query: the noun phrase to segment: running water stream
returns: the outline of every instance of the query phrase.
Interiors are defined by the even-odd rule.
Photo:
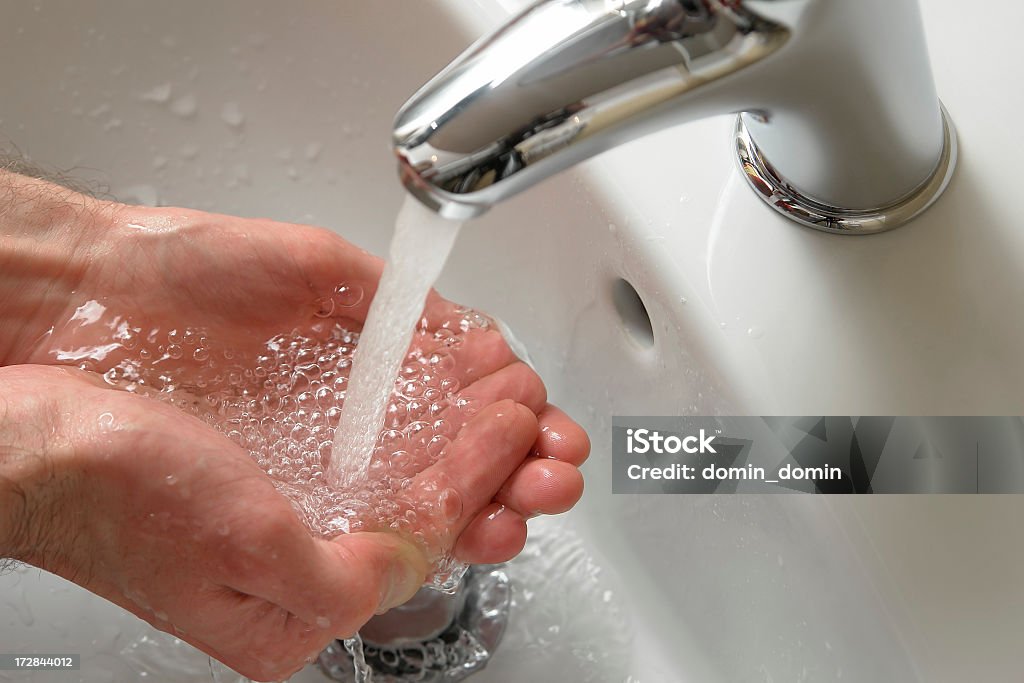
[[[389,258],[367,316],[353,360],[352,371],[339,425],[336,430],[328,472],[328,481],[335,486],[351,485],[365,479],[371,456],[383,424],[394,384],[413,337],[416,325],[422,316],[426,297],[442,270],[462,224],[438,216],[408,194],[397,218],[395,230],[389,249]]]
[[[348,390],[334,439],[327,480],[334,486],[352,485],[365,479],[375,445],[384,423],[388,402],[430,290],[442,271],[462,224],[442,218],[408,194],[397,218],[395,230],[389,249],[389,257],[367,316],[354,357]],[[344,642],[356,665],[356,683],[369,682],[373,677],[363,658],[362,643],[358,635]]]

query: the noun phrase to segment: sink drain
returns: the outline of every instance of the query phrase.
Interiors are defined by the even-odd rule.
[[[511,599],[510,581],[502,566],[479,567],[469,569],[454,603],[456,610],[449,624],[432,631],[427,638],[403,637],[394,621],[385,628],[375,627],[372,621],[368,626],[363,648],[366,662],[372,670],[374,683],[403,683],[411,680],[420,683],[446,683],[462,680],[484,668],[500,641],[507,621]],[[355,680],[355,663],[342,641],[335,641],[320,654],[318,665],[329,679],[348,683]],[[373,642],[369,636],[390,632],[386,643]]]

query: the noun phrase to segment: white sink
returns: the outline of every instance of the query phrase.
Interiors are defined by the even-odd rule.
[[[587,555],[588,593],[561,595],[558,572],[538,583],[537,557],[523,561],[522,584],[543,597],[517,613],[509,637],[478,681],[787,681],[999,681],[1019,678],[1018,636],[1024,629],[1024,595],[1017,576],[1024,554],[1016,521],[1024,512],[1020,498],[944,497],[807,498],[794,496],[611,496],[610,423],[612,414],[1024,414],[1024,314],[1024,231],[1018,231],[1016,178],[1024,144],[1009,126],[1024,101],[1015,27],[1024,22],[1024,6],[1002,0],[997,12],[968,12],[955,0],[922,2],[940,94],[959,129],[962,162],[948,194],[924,217],[897,232],[866,238],[843,238],[799,228],[764,207],[743,183],[730,152],[730,117],[689,124],[620,148],[503,205],[465,229],[439,287],[444,294],[502,317],[528,348],[554,399],[587,425],[595,445],[584,500],[576,511],[543,529],[547,544]],[[338,0],[334,2],[87,0],[13,3],[4,9],[5,40],[0,44],[0,132],[38,162],[100,184],[118,198],[327,225],[367,249],[383,253],[402,194],[389,150],[390,118],[407,96],[484,30],[525,4],[522,0]],[[134,680],[122,649],[150,631],[146,625],[82,591],[34,571],[0,577],[0,649],[84,653],[81,682]],[[652,325],[634,304],[622,279],[639,293]],[[201,667],[203,660],[182,650],[180,667]],[[0,680],[52,680],[26,677],[0,671]],[[603,651],[614,656],[587,664],[587,655]],[[323,680],[309,669],[295,680]],[[156,680],[194,680],[184,673]]]

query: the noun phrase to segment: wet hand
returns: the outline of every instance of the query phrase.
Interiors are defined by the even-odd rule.
[[[79,425],[66,436],[65,451],[97,454],[61,473],[59,485],[38,486],[42,500],[65,506],[67,490],[92,504],[60,518],[72,533],[49,535],[58,541],[42,544],[43,513],[22,534],[22,552],[166,629],[184,629],[182,637],[245,672],[296,664],[322,645],[321,639],[347,634],[377,610],[409,597],[427,570],[419,548],[390,533],[351,534],[329,542],[312,538],[268,478],[243,450],[200,421],[152,398],[112,391],[89,373],[24,366],[4,369],[0,397],[46,396],[25,425],[44,424],[58,415]],[[42,207],[14,227],[6,215],[0,261],[20,264],[0,279],[0,319],[24,321],[15,334],[0,334],[2,363],[60,363],[51,350],[95,343],[107,330],[67,322],[95,302],[143,327],[170,329],[187,320],[243,352],[257,348],[271,334],[328,318],[359,329],[381,270],[382,262],[322,229],[178,210],[127,207],[76,196],[48,221]],[[583,430],[547,402],[542,382],[510,350],[495,329],[474,330],[457,353],[461,383],[480,408],[435,466],[419,474],[412,494],[435,495],[440,485],[457,493],[458,505],[448,511],[442,541],[466,562],[498,562],[514,557],[525,541],[525,519],[536,514],[564,512],[583,492],[578,467],[590,448]],[[269,629],[265,638],[252,641],[245,630],[224,632],[231,605]],[[426,309],[427,325],[434,328],[451,319],[456,307],[432,293]],[[353,588],[322,615],[326,580]],[[130,350],[115,347],[91,369],[104,373]],[[158,577],[166,592],[155,602],[139,586]],[[82,418],[67,408],[80,399],[91,407]],[[100,423],[126,419],[130,428],[108,431]],[[341,306],[334,289],[340,279],[349,286]],[[281,558],[302,557],[296,574]],[[217,543],[211,530],[230,529]],[[228,581],[237,574],[254,584]],[[203,530],[189,536],[189,523]],[[192,490],[215,492],[195,497]],[[203,593],[212,585],[222,593]],[[192,481],[198,488],[175,486]],[[0,451],[0,464],[11,455]]]
[[[4,401],[0,432],[6,445],[0,481],[17,486],[0,490],[9,517],[0,528],[0,550],[77,582],[163,630],[169,631],[246,675],[263,681],[285,678],[318,654],[332,639],[350,635],[376,613],[406,601],[421,585],[429,566],[418,547],[389,532],[345,534],[330,541],[314,538],[248,454],[200,421],[152,398],[112,390],[94,375],[74,369],[24,365],[0,368],[0,395]],[[460,503],[449,523],[460,550],[489,558],[519,550],[523,518],[515,511],[497,512],[495,498],[532,495],[516,479],[534,476],[521,459],[534,446],[538,422],[533,410],[510,400],[497,401],[473,418],[452,445],[452,454],[418,476],[409,495],[432,496],[439,484],[452,491]],[[505,481],[512,484],[505,493],[496,493]]]

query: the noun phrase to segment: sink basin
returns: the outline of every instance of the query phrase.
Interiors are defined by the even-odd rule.
[[[947,194],[925,216],[896,232],[865,238],[841,238],[799,228],[766,208],[747,188],[731,156],[731,117],[688,124],[621,147],[514,199],[466,227],[438,287],[445,295],[499,316],[526,346],[553,397],[588,428],[594,444],[585,499],[569,516],[539,523],[537,544],[509,569],[521,597],[507,639],[478,681],[917,681],[1011,680],[1019,677],[1017,634],[1024,630],[1024,598],[1017,575],[1024,553],[1017,527],[1024,505],[1017,497],[612,496],[609,455],[613,414],[897,415],[1024,414],[1024,316],[1024,239],[1014,205],[1020,143],[992,113],[1020,110],[1019,60],[1012,49],[1024,7],[1000,1],[999,21],[949,0],[922,2],[940,94],[960,131],[961,166]],[[5,8],[5,41],[0,47],[0,133],[30,157],[122,200],[326,225],[368,250],[384,253],[402,194],[389,151],[390,118],[407,96],[481,33],[526,4],[523,0],[395,0],[283,3],[264,0],[158,3],[87,0],[74,3],[24,2]],[[81,672],[60,675],[68,683],[135,680],[139,659],[166,655],[167,680],[208,680],[203,656],[173,644],[145,650],[156,633],[132,616],[56,578],[29,569],[0,576],[0,644],[6,649],[84,654]],[[323,681],[318,671],[307,668],[295,681]],[[0,680],[51,680],[8,672]]]

